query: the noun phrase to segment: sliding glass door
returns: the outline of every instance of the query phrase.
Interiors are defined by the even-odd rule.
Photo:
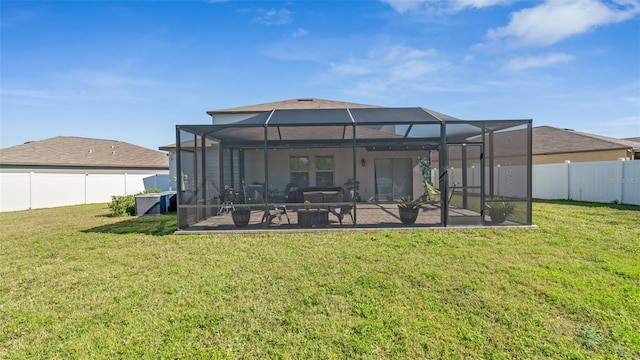
[[[375,197],[376,201],[399,201],[400,197],[412,195],[412,162],[410,158],[393,158],[391,159],[375,159]]]

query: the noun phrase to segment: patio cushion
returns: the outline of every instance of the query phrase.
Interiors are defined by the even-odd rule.
[[[292,203],[301,203],[309,199],[305,199],[305,193],[320,192],[318,193],[327,192],[338,193],[341,197],[343,193],[342,187],[310,187],[302,188],[300,187],[290,192],[287,198],[287,202]],[[332,200],[333,203],[336,200]],[[310,200],[309,200],[311,202],[315,202]],[[316,202],[321,202],[320,200]]]

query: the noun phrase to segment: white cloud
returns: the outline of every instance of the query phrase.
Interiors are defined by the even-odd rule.
[[[291,23],[291,12],[286,9],[258,9],[259,15],[253,18],[252,22],[264,25],[283,25]]]
[[[499,5],[509,4],[515,0],[453,0],[449,1],[433,0],[379,0],[383,3],[387,4],[396,11],[402,14],[412,12],[416,12],[420,10],[425,10],[431,13],[439,14],[445,12],[458,12],[468,8],[473,8],[477,9]]]
[[[513,2],[513,0],[455,0],[451,1],[451,5],[452,9],[457,10],[461,10],[465,8],[473,8],[477,9],[499,5],[505,5]]]
[[[353,58],[341,63],[332,63],[332,71],[341,74],[361,75],[368,74],[376,74],[376,76],[386,76],[392,81],[401,80],[410,77],[417,78],[438,67],[437,62],[432,59],[438,55],[436,49],[426,49],[426,50],[410,48],[403,45],[395,45],[397,46],[386,47],[370,51],[367,56],[358,58]]]
[[[504,27],[488,30],[487,37],[491,40],[499,40],[506,39],[516,46],[544,46],[556,43],[568,37],[590,31],[596,27],[628,20],[640,13],[640,0],[622,0],[611,2],[592,0],[548,0],[543,3],[534,7],[521,10],[512,14],[509,24]]]
[[[303,28],[298,28],[292,33],[293,37],[299,38],[297,37],[303,37],[309,34],[309,32]]]
[[[527,69],[532,68],[544,67],[549,66],[556,64],[569,62],[575,60],[575,56],[567,54],[561,53],[551,53],[539,56],[515,57],[506,62],[505,67],[507,70],[511,70],[518,71]]]
[[[633,125],[638,126],[637,130],[640,131],[640,115],[633,115],[627,117],[619,118],[606,121],[606,124],[610,126],[624,126]]]
[[[351,62],[332,64],[332,71],[339,74],[350,75],[361,75],[370,74],[372,70],[368,67],[360,64],[354,63],[357,61],[351,60],[355,62]]]
[[[639,107],[640,110],[640,95],[636,95],[634,96],[628,96],[623,98],[624,101],[633,105],[635,105]]]
[[[115,89],[129,87],[148,87],[158,85],[158,82],[150,80],[123,75],[115,72],[96,70],[74,70],[66,72],[51,74],[61,81],[68,81],[81,83],[98,88],[102,88]]]
[[[437,58],[438,52],[434,49],[421,49],[413,48],[402,45],[380,47],[370,51],[364,56],[351,58],[341,62],[331,62],[331,70],[320,79],[325,82],[333,83],[348,84],[348,89],[344,90],[353,96],[354,94],[373,96],[395,92],[410,91],[424,91],[425,87],[431,88],[439,86],[434,79],[439,76],[438,72],[448,68],[449,64]]]
[[[382,3],[386,3],[396,11],[402,14],[411,11],[420,9],[424,3],[430,3],[433,1],[425,0],[381,0]]]
[[[422,50],[409,48],[401,45],[399,46],[394,46],[390,48],[386,51],[387,53],[386,58],[392,61],[399,60],[401,61],[406,60],[419,59],[427,57],[432,57],[437,55],[437,50],[433,49]]]
[[[21,89],[12,89],[2,88],[0,91],[0,95],[10,97],[24,98],[47,99],[52,99],[56,97],[48,92],[39,90]]]

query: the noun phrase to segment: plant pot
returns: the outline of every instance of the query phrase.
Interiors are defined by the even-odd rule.
[[[410,225],[415,223],[420,209],[414,209],[402,207],[399,207],[399,213],[401,222],[406,225]]]
[[[502,212],[491,212],[490,215],[492,222],[495,223],[499,224],[504,222],[505,221],[506,221],[507,214],[506,214]]]
[[[248,210],[237,210],[232,212],[232,217],[234,224],[238,227],[244,227],[248,226],[251,214],[252,213]]]

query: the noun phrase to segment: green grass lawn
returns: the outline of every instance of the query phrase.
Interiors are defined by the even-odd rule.
[[[112,218],[105,204],[25,211],[0,214],[0,359],[29,358],[383,358],[576,358],[640,359],[640,207],[605,204],[535,202],[534,222],[540,229],[505,229],[344,232],[327,233],[193,236],[174,236],[175,216],[167,215],[139,218]]]

